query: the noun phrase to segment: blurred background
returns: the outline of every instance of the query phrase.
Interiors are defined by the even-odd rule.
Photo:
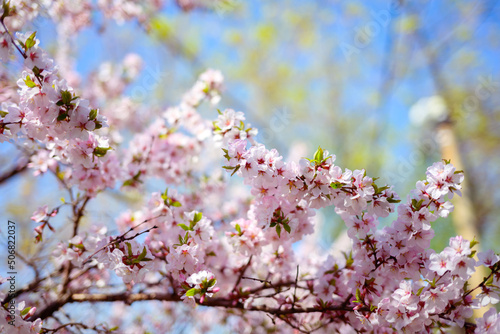
[[[352,169],[366,169],[369,176],[380,177],[379,183],[391,184],[403,199],[417,180],[425,178],[425,169],[435,161],[446,159],[465,171],[466,185],[462,199],[454,198],[457,209],[451,218],[439,221],[432,226],[437,233],[432,245],[437,251],[446,247],[450,236],[461,234],[470,239],[480,239],[482,248],[500,250],[500,145],[500,6],[497,1],[420,0],[416,1],[391,0],[339,1],[331,0],[245,1],[241,0],[164,2],[160,10],[145,10],[145,19],[128,19],[99,11],[88,10],[87,21],[80,30],[75,28],[76,22],[59,22],[49,13],[29,23],[37,32],[42,46],[60,60],[61,73],[77,87],[83,87],[97,77],[106,85],[111,79],[112,67],[123,62],[128,53],[138,54],[143,60],[143,69],[117,98],[125,96],[145,110],[144,123],[167,107],[176,104],[206,68],[220,69],[225,78],[225,90],[218,108],[230,108],[245,112],[248,121],[259,130],[258,140],[270,148],[275,146],[285,158],[296,159],[311,156],[319,145],[337,157],[336,164]],[[2,216],[22,222],[21,240],[30,248],[34,226],[26,209],[57,201],[60,195],[52,179],[32,177],[29,171],[16,171],[14,156],[18,154],[13,146],[4,143],[0,147],[0,183]],[[321,212],[322,244],[326,247],[342,235],[345,226],[330,208]],[[117,206],[119,195],[113,193],[106,201],[106,213],[95,209],[95,215],[112,220],[123,207]],[[19,76],[15,68],[2,65],[2,78],[15,78]],[[214,108],[203,111],[206,118],[216,118]]]

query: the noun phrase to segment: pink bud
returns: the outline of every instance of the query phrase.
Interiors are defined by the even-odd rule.
[[[34,315],[36,311],[36,307],[32,307],[29,311],[23,318],[25,320],[29,319],[30,317]]]

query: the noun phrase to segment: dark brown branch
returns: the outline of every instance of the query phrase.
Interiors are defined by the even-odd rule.
[[[20,166],[17,166],[11,170],[9,171],[8,171],[2,175],[0,175],[0,184],[21,173],[25,171],[27,168],[28,163],[27,162]]]
[[[79,224],[84,213],[85,208],[91,198],[88,196],[86,196],[84,201],[83,203],[77,211],[77,207],[76,203],[73,207],[74,209],[75,218],[73,224],[73,236],[75,236],[78,234],[78,230]]]
[[[295,308],[296,299],[296,294],[298,282],[299,270],[299,265],[297,265],[296,275],[295,279],[294,290],[292,304],[292,309]]]
[[[98,333],[109,333],[109,330],[105,329],[106,328],[100,329],[96,326],[91,327],[86,325],[82,323],[71,322],[61,325],[54,329],[42,328],[42,333],[55,333],[62,329],[73,326],[74,327],[80,327],[84,329],[88,329],[96,331]]]
[[[241,281],[246,270],[250,265],[252,260],[253,255],[251,255],[248,261],[244,267],[242,267],[240,274],[238,277],[237,281],[235,283],[233,290],[234,291],[236,290],[238,286]]]
[[[4,22],[5,17],[3,17],[0,21],[2,25],[5,30],[5,31],[9,36],[11,40],[12,43],[15,47],[20,53],[23,57],[25,59],[27,58],[27,54],[19,48],[20,47],[16,44],[14,39],[11,33],[7,28]]]
[[[150,300],[177,302],[181,301],[181,296],[170,293],[132,293],[124,292],[115,294],[95,294],[77,293],[70,295],[69,294],[51,303],[44,309],[33,316],[33,319],[40,318],[45,319],[58,309],[68,303],[93,302],[112,302],[121,301],[130,304],[140,301],[152,301]],[[214,298],[212,299],[205,299],[204,303],[200,304],[198,298],[196,302],[203,306],[229,308],[240,309],[250,311],[260,311],[275,315],[283,315],[318,312],[321,313],[328,311],[344,311],[348,312],[353,311],[353,308],[342,305],[323,307],[325,308],[318,307],[298,308],[292,309],[270,308],[265,305],[245,307],[241,302],[234,303],[234,299],[228,298]]]

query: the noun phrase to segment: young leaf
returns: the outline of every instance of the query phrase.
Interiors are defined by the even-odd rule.
[[[333,182],[329,185],[334,189],[338,189],[342,187],[342,183],[338,181],[334,182]]]
[[[200,212],[196,212],[198,213],[195,213],[193,221],[195,223],[199,222],[202,218],[202,213]]]
[[[392,197],[389,198],[388,196],[387,201],[387,202],[392,203],[397,203],[401,202],[401,200],[397,200]]]
[[[25,84],[30,88],[33,88],[37,86],[32,80],[30,76],[28,75],[27,74],[26,79],[24,79]]]
[[[36,42],[35,43],[36,31],[29,36],[25,43],[25,51],[27,51],[34,46]]]
[[[63,91],[61,91],[61,101],[62,101],[64,105],[70,105],[72,100],[72,98],[71,93],[67,90]]]
[[[147,250],[145,245],[143,249],[143,250],[137,259],[139,260],[139,262],[143,260],[143,258],[144,260],[147,254]]]
[[[178,226],[182,228],[184,231],[188,231],[191,230],[190,227],[189,227],[184,224],[178,224]]]
[[[313,159],[317,164],[321,164],[321,163],[323,159],[324,152],[322,148],[320,147],[318,147],[318,148],[314,155]]]
[[[97,109],[91,109],[90,113],[89,114],[89,120],[94,120],[97,116],[98,112]]]
[[[213,278],[211,279],[210,279],[208,283],[208,287],[211,287],[215,285],[216,284],[216,280],[217,279]]]
[[[131,257],[133,256],[132,249],[132,247],[130,243],[128,242],[124,243],[126,244],[128,251],[128,256]]]
[[[106,154],[108,150],[111,150],[111,147],[103,148],[105,147],[96,147],[93,152],[94,155],[98,157],[102,157]]]
[[[20,314],[22,315],[20,316],[25,316],[30,311],[31,307],[27,307],[23,309]]]
[[[361,303],[362,303],[361,293],[359,288],[357,289],[356,290],[356,295],[355,293],[356,298],[356,302]]]
[[[184,294],[188,297],[196,295],[197,291],[197,289],[195,288],[191,288],[190,290],[186,291],[186,294]]]
[[[232,176],[238,171],[241,166],[242,165],[237,165],[234,169],[231,175]]]
[[[289,225],[286,223],[284,223],[283,226],[286,231],[290,234],[291,233],[291,229]]]

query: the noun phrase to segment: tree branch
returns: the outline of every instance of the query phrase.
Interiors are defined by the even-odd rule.
[[[0,184],[19,174],[23,172],[27,169],[28,162],[27,162],[23,164],[24,165],[14,167],[12,170],[6,172],[2,175],[0,175]]]

